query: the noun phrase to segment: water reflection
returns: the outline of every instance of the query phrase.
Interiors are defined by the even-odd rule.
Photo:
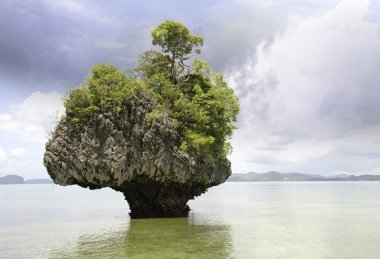
[[[230,227],[225,224],[216,222],[210,223],[208,219],[191,214],[189,218],[155,219],[135,219],[129,220],[129,225],[123,230],[104,233],[100,233],[97,235],[82,235],[79,239],[76,246],[70,251],[61,251],[50,256],[56,258],[121,258],[125,257],[132,258],[232,258],[232,249]]]

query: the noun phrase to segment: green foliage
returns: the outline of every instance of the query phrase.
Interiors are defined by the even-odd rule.
[[[138,60],[139,62],[139,67],[138,67],[134,70],[139,73],[142,78],[147,79],[155,75],[160,74],[164,75],[167,78],[169,78],[170,72],[169,66],[170,64],[170,60],[165,55],[160,52],[149,50],[150,51],[146,51],[141,55],[140,55]]]
[[[71,115],[75,115],[71,118],[73,122],[78,122],[82,119],[85,119],[89,117],[90,113],[86,112],[89,111],[89,107],[92,107],[90,94],[89,92],[85,86],[81,86],[80,88],[73,89],[69,90],[69,91],[64,99],[64,105],[66,108],[66,112],[69,116]]]
[[[197,35],[190,34],[188,28],[181,23],[173,21],[167,20],[161,24],[151,31],[152,41],[152,45],[159,45],[163,53],[167,54],[166,57],[168,58],[171,78],[175,84],[177,82],[179,77],[184,70],[187,66],[183,63],[189,59],[189,55],[194,51],[195,53],[200,54],[200,49],[199,47],[203,45],[203,38]]]
[[[163,123],[166,116],[173,120],[172,126],[179,133],[180,139],[179,148],[196,157],[200,156],[212,159],[226,156],[232,149],[230,143],[226,141],[232,135],[239,110],[238,100],[222,74],[214,73],[206,62],[196,58],[185,74],[185,62],[192,52],[199,52],[198,47],[203,46],[203,39],[199,36],[190,34],[188,28],[180,23],[172,21],[166,21],[152,31],[153,44],[161,46],[163,52],[153,51],[146,51],[139,58],[139,66],[128,73],[120,71],[116,66],[108,64],[101,64],[93,67],[87,80],[81,87],[70,90],[64,100],[67,117],[74,123],[84,122],[97,112],[106,111],[112,112],[117,116],[131,97],[142,93],[150,95],[155,104],[154,109],[146,114],[145,118],[148,123],[157,122]]]
[[[112,110],[117,113],[121,111],[124,103],[135,93],[146,91],[146,83],[140,79],[133,77],[127,77],[126,74],[118,70],[116,66],[109,64],[100,64],[93,67],[90,72],[90,75],[84,84],[78,88],[70,89],[64,98],[64,105],[66,109],[66,113],[73,123],[77,123],[89,119],[91,115],[100,110]]]
[[[191,94],[185,95],[175,103],[174,110],[174,117],[181,121],[186,129],[181,147],[186,150],[192,147],[196,153],[202,152],[224,155],[228,153],[230,149],[225,147],[225,140],[231,136],[235,127],[233,124],[239,111],[238,99],[234,96],[232,89],[228,87],[224,79],[217,74],[208,84],[209,87],[203,89],[196,83]]]
[[[157,109],[155,110],[154,110],[146,115],[146,120],[148,120],[150,122],[154,121],[163,122],[164,117],[162,112],[158,109]]]
[[[207,62],[200,59],[195,59],[192,65],[191,75],[192,74],[193,74],[201,76],[201,77],[209,80],[212,74],[212,70]]]

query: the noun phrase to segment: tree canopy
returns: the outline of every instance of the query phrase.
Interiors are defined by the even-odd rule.
[[[228,85],[223,74],[213,72],[208,63],[199,59],[193,59],[191,66],[184,63],[190,60],[193,54],[199,54],[203,41],[202,37],[190,34],[188,28],[179,22],[171,21],[166,21],[151,31],[152,43],[161,47],[161,51],[148,50],[139,57],[139,67],[126,71],[120,71],[116,66],[109,64],[102,64],[94,66],[91,70],[90,75],[82,86],[70,90],[65,97],[66,116],[74,123],[85,123],[94,114],[104,111],[112,112],[117,116],[131,97],[144,93],[154,98],[154,109],[146,115],[146,119],[159,120],[165,115],[170,117],[175,121],[176,129],[181,137],[178,147],[194,156],[205,155],[211,159],[223,156],[230,152],[231,147],[227,140],[231,137],[239,110],[238,100],[233,91]]]
[[[184,25],[178,22],[168,20],[158,26],[151,32],[153,45],[159,45],[161,48],[163,53],[167,54],[170,70],[170,74],[175,83],[176,83],[180,74],[184,71],[186,66],[184,62],[189,59],[189,55],[194,51],[195,53],[200,54],[200,50],[201,49],[197,48],[203,45],[203,38],[197,35],[193,35],[189,33],[189,29]]]

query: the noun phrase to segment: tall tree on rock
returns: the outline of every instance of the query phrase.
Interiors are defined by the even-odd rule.
[[[170,77],[174,84],[177,84],[178,80],[180,76],[184,71],[187,66],[184,62],[190,58],[192,53],[194,52],[197,54],[201,53],[199,47],[203,45],[203,38],[197,35],[190,34],[188,29],[183,23],[167,20],[154,29],[151,33],[152,37],[152,41],[153,45],[158,45],[162,48],[162,52],[165,53],[169,61],[170,71]]]

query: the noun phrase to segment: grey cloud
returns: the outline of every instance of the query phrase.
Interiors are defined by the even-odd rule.
[[[360,14],[365,15],[365,1],[357,2],[344,0],[339,6],[320,16],[305,18],[305,24],[297,24],[292,30],[288,30],[285,37],[280,36],[267,48],[258,51],[254,59],[236,72],[230,74],[239,95],[242,108],[239,127],[233,140],[236,153],[232,155],[237,161],[241,156],[245,163],[234,165],[234,170],[241,172],[244,167],[290,170],[312,173],[329,173],[343,171],[354,173],[365,170],[370,172],[380,166],[378,159],[380,155],[380,102],[379,74],[380,64],[380,40],[376,33],[375,25],[360,19]],[[276,142],[269,139],[284,140]]]
[[[96,63],[111,62],[121,67],[132,67],[136,65],[136,58],[142,51],[151,48],[149,30],[165,19],[172,19],[181,21],[188,25],[192,31],[204,36],[206,43],[202,57],[210,62],[217,71],[227,71],[243,65],[249,57],[253,57],[256,45],[264,40],[269,42],[286,27],[288,14],[292,11],[296,13],[308,13],[316,6],[315,1],[305,4],[299,4],[299,1],[282,1],[276,2],[256,1],[201,1],[166,1],[164,5],[159,0],[143,1],[85,1],[5,0],[0,3],[0,34],[2,38],[0,45],[0,77],[19,81],[16,85],[28,92],[35,90],[58,90],[62,92],[64,88],[81,83],[89,68]]]
[[[370,0],[369,3],[369,10],[367,14],[367,19],[372,22],[379,23],[380,23],[380,14],[378,10],[380,10],[380,1],[378,0]],[[379,28],[379,32],[380,34],[380,30]]]
[[[319,14],[338,2],[340,0],[328,1],[318,1],[278,0],[276,1],[230,1],[219,4],[211,8],[207,12],[207,16],[201,17],[200,23],[206,25],[203,31],[208,44],[205,48],[204,54],[210,62],[212,66],[218,70],[228,72],[241,69],[248,59],[254,59],[256,48],[259,44],[264,43],[268,46],[280,35],[284,32],[288,25],[289,17],[294,16],[310,16]]]
[[[165,5],[160,1],[145,1],[141,2],[131,1],[73,1],[17,0],[13,1],[5,0],[0,3],[0,34],[2,38],[0,45],[0,78],[18,81],[13,85],[24,85],[25,91],[30,92],[36,90],[57,90],[61,91],[69,86],[77,85],[82,81],[90,67],[98,63],[110,62],[122,67],[132,67],[136,65],[136,58],[143,51],[151,48],[149,31],[155,26],[166,19],[173,19],[182,21],[192,28],[198,26],[193,26],[198,15],[204,15],[203,10],[212,4],[212,1],[187,1],[179,3],[175,1],[167,1]]]
[[[29,91],[55,89],[61,90],[66,87],[76,85],[80,83],[90,67],[96,63],[111,62],[123,67],[132,65],[131,59],[140,52],[141,41],[147,40],[140,35],[138,26],[125,26],[121,29],[116,20],[114,24],[106,23],[94,19],[100,19],[96,16],[84,18],[78,14],[59,9],[55,10],[50,6],[38,1],[8,1],[0,3],[0,32],[2,39],[0,46],[0,57],[1,77],[16,78],[21,81],[20,85],[24,85]],[[121,40],[125,44],[124,48],[106,47],[107,43],[114,44]]]
[[[0,30],[3,39],[0,48],[2,75],[3,77],[7,76],[43,85],[56,81],[61,81],[66,80],[70,82],[76,81],[81,77],[82,67],[86,65],[83,59],[83,55],[86,49],[81,50],[81,57],[73,55],[68,55],[67,49],[74,51],[78,49],[77,42],[86,37],[80,33],[81,24],[77,21],[70,20],[63,17],[56,16],[49,12],[49,9],[41,3],[29,2],[19,2],[15,1],[7,4],[2,3],[0,17],[2,26]],[[90,44],[90,39],[86,41]]]
[[[278,84],[278,80],[275,74],[270,72],[264,77],[255,76],[255,74],[250,73],[247,71],[241,70],[244,72],[236,78],[237,92],[244,109],[242,111],[239,115],[240,120],[238,126],[242,125],[255,125],[258,121],[270,123],[270,121],[274,119],[275,114],[272,113],[271,108],[271,96],[276,90]],[[253,76],[256,80],[251,80]]]
[[[372,125],[380,125],[379,119],[380,117],[380,107],[379,103],[380,97],[379,91],[372,91],[368,85],[363,85],[363,92],[353,95],[349,95],[348,93],[340,92],[332,94],[326,98],[320,109],[320,115],[325,116],[332,117],[339,122],[342,128],[351,129],[365,127]]]

